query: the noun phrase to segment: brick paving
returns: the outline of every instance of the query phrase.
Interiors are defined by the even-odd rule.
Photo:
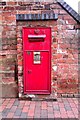
[[[57,119],[61,120],[62,119],[64,120],[66,118],[70,120],[70,119],[74,120],[78,120],[78,99],[76,98],[58,98],[57,101],[31,101],[21,100],[15,99],[11,98],[13,99],[2,99],[2,105],[0,107],[0,112],[2,112],[2,118],[41,118],[41,119],[43,118],[50,119],[54,120],[55,117],[55,120]]]

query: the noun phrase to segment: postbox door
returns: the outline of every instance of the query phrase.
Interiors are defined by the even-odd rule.
[[[25,81],[24,85],[25,83],[24,89],[25,93],[29,93],[40,94],[50,94],[50,60],[49,62],[50,58],[49,51],[31,51],[29,50],[28,52],[28,50],[24,52],[25,60],[24,58],[25,70],[24,76],[25,80],[24,83]]]
[[[24,27],[23,30],[23,55],[24,53],[23,60],[23,69],[24,77],[23,75],[24,83],[24,94],[28,93],[39,94],[50,94],[51,90],[51,74],[50,76],[51,68],[51,55],[50,57],[51,53],[51,28],[49,27],[43,27],[45,28],[41,27],[42,28],[38,27],[30,27],[28,28]]]

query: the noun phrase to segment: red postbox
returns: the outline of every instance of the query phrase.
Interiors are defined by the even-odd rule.
[[[24,94],[28,94],[26,93],[33,94],[50,94],[51,90],[51,28],[49,27],[34,27],[36,28],[29,27],[31,28],[24,27],[23,30],[23,57],[24,55],[23,60],[24,68],[23,66],[24,80]]]

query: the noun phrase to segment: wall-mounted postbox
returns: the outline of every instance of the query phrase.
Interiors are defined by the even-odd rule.
[[[45,27],[46,28],[41,27],[43,28],[38,27],[34,28],[28,28],[24,27],[23,30],[23,51],[24,57],[23,59],[24,63],[23,61],[24,67],[23,66],[24,70],[23,68],[24,76],[24,94],[28,94],[26,93],[33,94],[50,94],[51,88],[51,46],[50,48],[51,44],[51,28]]]

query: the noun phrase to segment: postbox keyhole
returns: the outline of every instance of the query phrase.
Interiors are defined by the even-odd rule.
[[[31,74],[32,70],[28,70],[28,74]]]
[[[30,51],[27,51],[27,54],[30,55]]]

